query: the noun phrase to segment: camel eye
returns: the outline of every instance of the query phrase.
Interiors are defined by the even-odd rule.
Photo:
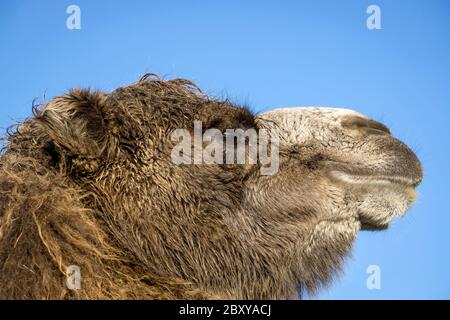
[[[49,162],[52,167],[56,167],[57,165],[60,161],[60,154],[57,152],[56,147],[53,141],[49,141],[44,145],[43,149],[44,153],[45,154],[49,157],[50,161]]]
[[[253,119],[245,119],[240,122],[241,126],[246,127],[251,127],[255,124],[254,123]]]
[[[206,129],[208,129],[215,128],[220,129],[223,122],[223,119],[219,118],[214,118],[214,119],[210,121],[208,125],[207,124]]]
[[[246,128],[244,129],[255,127],[255,123],[254,116],[248,111],[249,110],[243,109],[241,113],[240,112],[236,119],[238,124],[237,126],[241,128]]]

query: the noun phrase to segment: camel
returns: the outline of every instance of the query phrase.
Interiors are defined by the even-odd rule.
[[[75,88],[41,106],[34,107],[32,116],[16,125],[7,133],[0,161],[0,299],[283,299],[295,296],[297,292],[315,293],[329,283],[342,270],[342,262],[349,254],[359,230],[385,230],[394,218],[402,216],[412,205],[423,175],[420,161],[406,145],[395,138],[386,126],[353,110],[315,107],[277,109],[255,115],[247,108],[207,96],[192,82],[182,79],[163,80],[153,75],[146,75],[135,83],[107,92]],[[177,143],[170,137],[174,130],[181,128],[192,130],[195,121],[201,121],[204,129],[253,128],[277,129],[279,137],[279,171],[271,175],[261,175],[260,164],[173,164],[171,151]],[[80,269],[80,287],[74,289],[67,285],[70,265]]]

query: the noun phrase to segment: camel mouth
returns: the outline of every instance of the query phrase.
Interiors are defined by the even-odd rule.
[[[406,188],[416,188],[422,182],[423,176],[423,171],[422,166],[416,155],[405,146],[400,145],[398,153],[398,159],[385,161],[380,157],[380,161],[352,163],[346,161],[334,160],[325,160],[324,164],[331,177],[348,184],[355,185],[389,186],[390,187],[394,186],[397,188],[402,186]]]
[[[418,176],[413,178],[409,176],[399,176],[383,174],[371,174],[363,175],[359,173],[352,174],[347,171],[334,170],[330,172],[331,176],[343,182],[350,184],[356,185],[361,184],[361,185],[384,186],[402,186],[406,188],[415,188],[422,182],[422,177]]]

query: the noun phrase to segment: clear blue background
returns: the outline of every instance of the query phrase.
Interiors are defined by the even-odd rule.
[[[37,97],[48,99],[76,86],[110,90],[134,81],[145,72],[155,72],[168,77],[187,77],[197,82],[208,94],[230,97],[238,102],[249,104],[253,110],[260,111],[279,106],[315,105],[354,108],[389,125],[395,134],[415,150],[423,162],[425,177],[417,204],[404,219],[395,222],[388,231],[379,233],[364,232],[359,235],[352,258],[347,261],[344,274],[315,298],[375,298],[450,298],[449,130],[450,116],[450,1],[425,0],[421,1],[228,1],[60,1],[0,1],[0,126],[4,127],[29,115],[32,100]],[[81,7],[81,30],[67,30],[66,25],[66,9],[71,3]],[[374,3],[381,7],[382,30],[366,29],[367,7]],[[366,268],[373,264],[381,267],[381,290],[368,290],[366,286]]]

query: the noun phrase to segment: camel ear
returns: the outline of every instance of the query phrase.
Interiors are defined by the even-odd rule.
[[[50,140],[49,142],[52,146],[52,151],[57,153],[57,158],[70,168],[79,171],[83,171],[87,173],[94,171],[98,165],[101,155],[105,149],[107,144],[107,134],[103,112],[106,96],[99,92],[92,92],[88,89],[73,89],[68,94],[55,98],[51,101],[41,110],[35,111],[36,120],[42,124]]]

